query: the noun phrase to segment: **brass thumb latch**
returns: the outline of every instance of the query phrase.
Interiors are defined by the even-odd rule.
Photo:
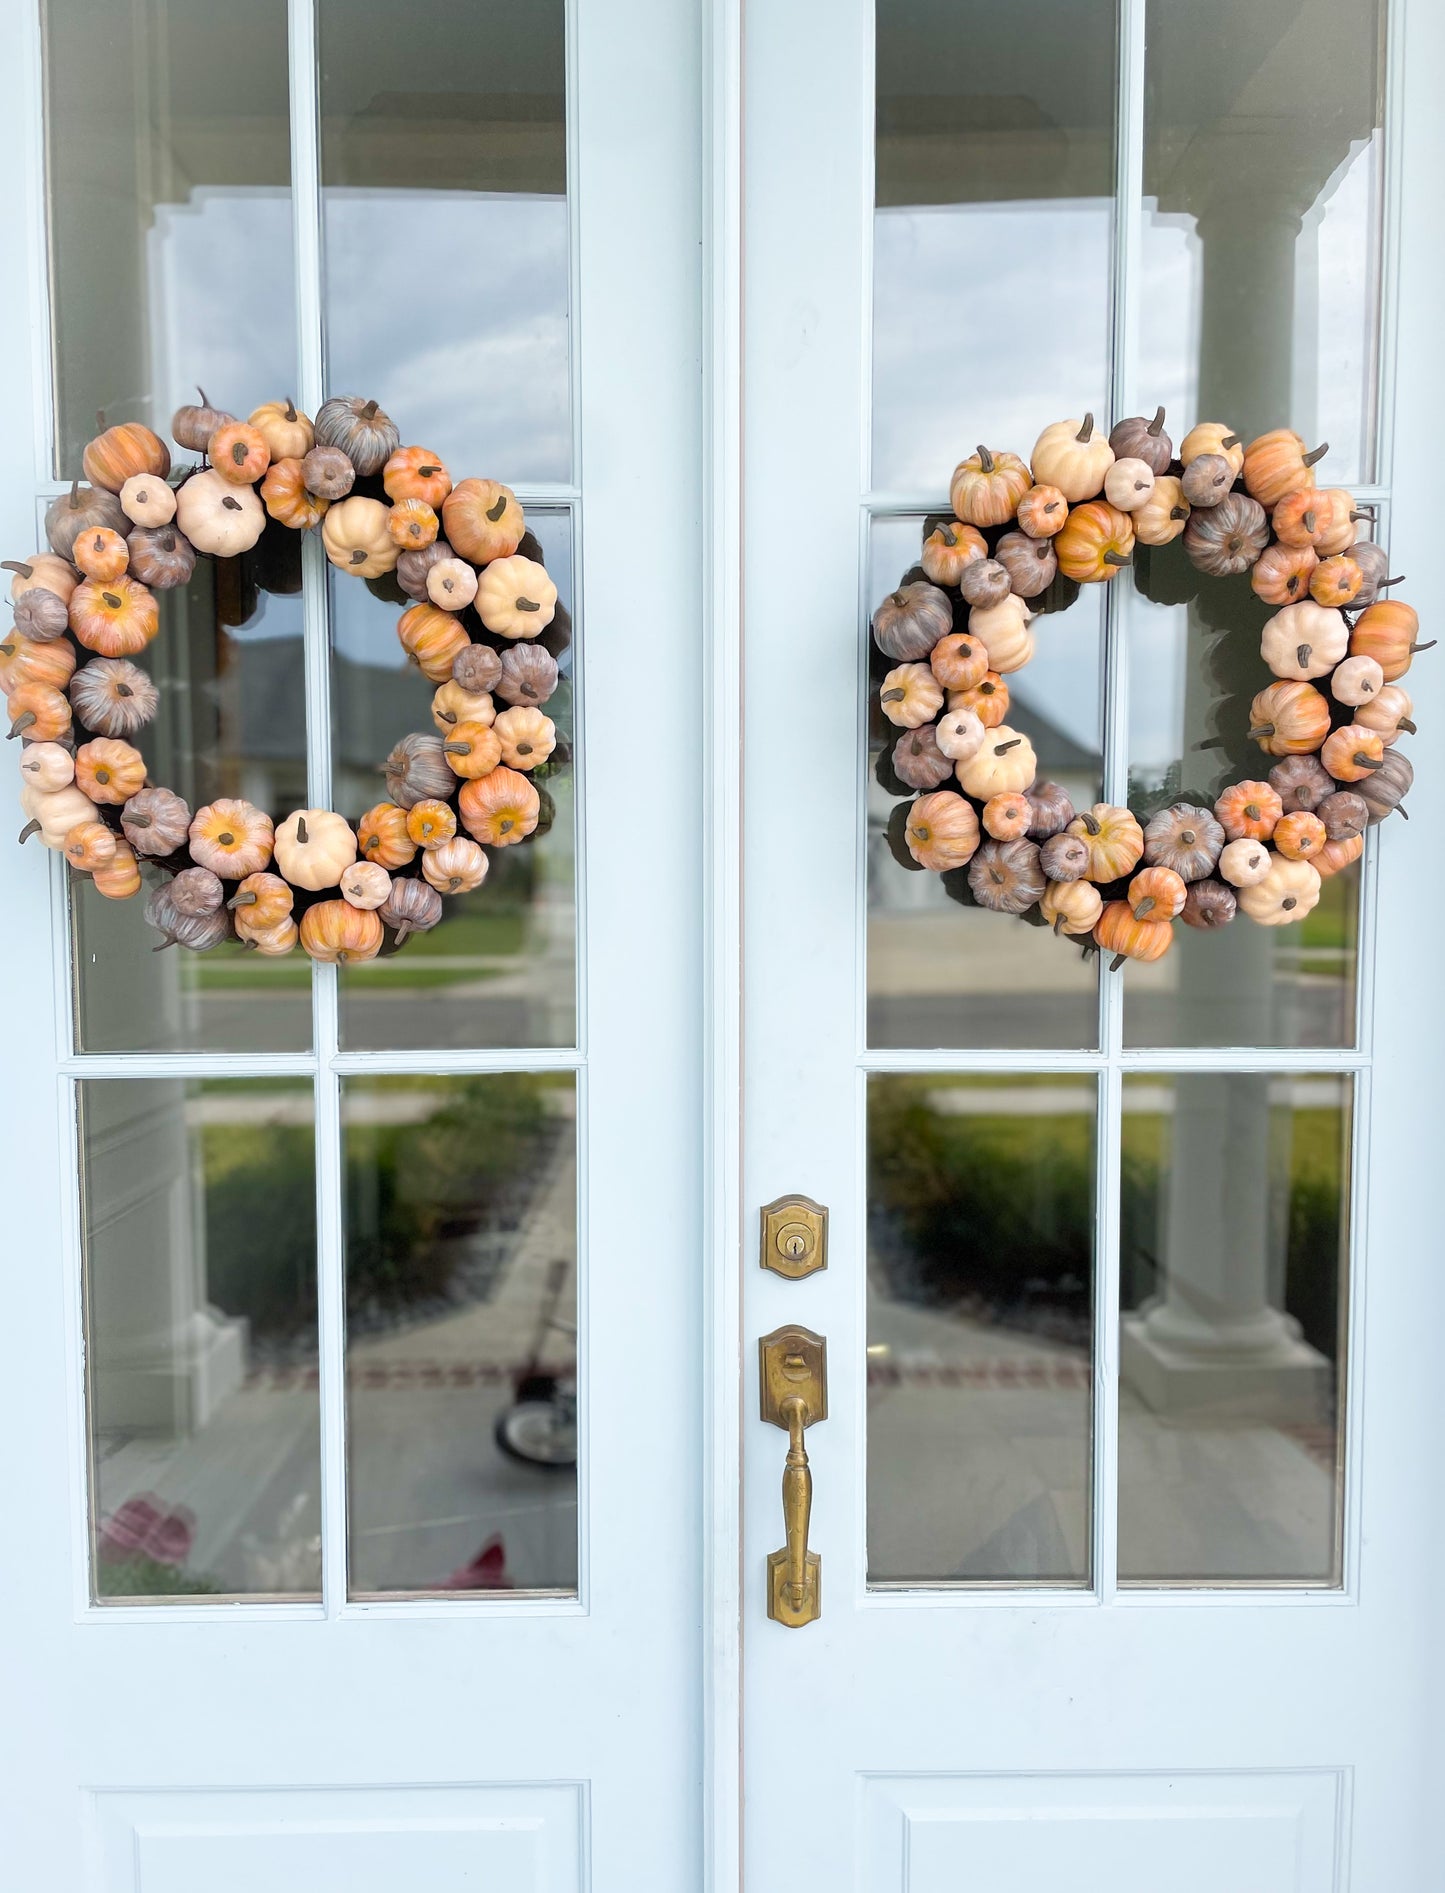
[[[827,1417],[825,1339],[802,1327],[788,1325],[760,1339],[761,1417],[788,1432],[789,1443],[781,1485],[786,1544],[768,1557],[768,1617],[788,1627],[802,1627],[820,1616],[821,1559],[807,1549],[812,1496],[812,1477],[803,1435],[810,1425]]]

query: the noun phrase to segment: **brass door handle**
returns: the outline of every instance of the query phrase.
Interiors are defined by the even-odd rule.
[[[826,1418],[826,1340],[802,1327],[783,1327],[760,1340],[761,1418],[788,1431],[789,1445],[781,1484],[786,1545],[768,1557],[767,1616],[788,1627],[801,1627],[818,1619],[821,1606],[821,1558],[807,1548],[812,1498],[812,1477],[804,1436],[809,1425]]]

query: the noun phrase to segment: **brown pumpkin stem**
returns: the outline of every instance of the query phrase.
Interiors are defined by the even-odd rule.
[[[120,595],[106,590],[101,595],[105,604],[113,610],[117,610],[121,608],[123,601]]]
[[[297,839],[300,844],[305,845],[309,839],[303,815],[297,814]]]
[[[1102,555],[1104,563],[1117,567],[1127,567],[1131,562],[1131,556],[1109,550]]]
[[[1433,639],[1428,641],[1412,643],[1410,647],[1411,654],[1416,654],[1436,647],[1438,640]]]
[[[1017,737],[996,746],[994,752],[995,756],[1004,754],[1016,746],[1022,741],[1022,737]]]
[[[288,422],[294,422],[298,418],[293,399],[288,395],[285,399],[285,417]]]
[[[222,498],[221,505],[230,510],[234,510],[238,511],[242,510],[241,502],[233,496],[227,495]]]
[[[458,719],[455,713],[445,710],[436,712],[444,722],[454,725]]]
[[[1396,810],[1407,822],[1409,819],[1408,812],[1402,803],[1396,804]]]
[[[18,841],[22,845],[29,837],[41,831],[41,823],[37,820],[32,820],[19,832]]]
[[[1159,406],[1152,420],[1146,427],[1146,433],[1153,437],[1157,437],[1162,430],[1165,414],[1164,406]]]
[[[81,505],[78,496],[80,482],[78,478],[73,480],[68,500],[70,508],[78,511]]]
[[[1091,439],[1094,429],[1094,418],[1092,412],[1086,412],[1080,428],[1076,436],[1076,440],[1081,443],[1087,443]]]
[[[507,497],[504,493],[498,499],[493,507],[486,510],[486,518],[493,523],[498,523],[505,513],[507,505]],[[432,469],[437,472],[440,469]]]
[[[0,570],[8,570],[26,578],[33,576],[33,566],[26,562],[10,561],[0,561]]]
[[[1401,718],[1397,727],[1408,734],[1413,735],[1417,733],[1417,726],[1410,718]]]
[[[1383,759],[1372,759],[1363,752],[1355,752],[1351,760],[1355,766],[1371,770],[1383,767]]]
[[[411,931],[409,924],[404,921],[396,928],[395,942],[398,947],[403,944]]]
[[[233,911],[239,907],[256,904],[259,897],[254,891],[238,891],[226,905]]]
[[[202,407],[209,407],[211,406],[203,388],[197,385],[197,389]]]
[[[378,410],[378,402],[373,399],[366,402],[358,414],[358,419],[365,422],[370,422]]]
[[[1078,818],[1083,824],[1087,833],[1091,836],[1097,836],[1101,831],[1101,826],[1096,817],[1086,810],[1079,814]]]
[[[1298,666],[1302,669],[1307,669],[1310,658],[1311,646],[1307,643],[1302,643],[1296,647],[1296,657]]]
[[[1287,911],[1292,911],[1297,904],[1297,898],[1293,896],[1286,896],[1281,903],[1282,910]]]
[[[126,825],[138,826],[144,829],[152,825],[152,818],[144,814],[136,814],[125,816]]]
[[[1169,516],[1170,520],[1185,519],[1189,517],[1189,508],[1180,506],[1172,507]]]
[[[1043,510],[1046,515],[1058,509],[1061,502],[1057,500],[1046,503]]]
[[[1275,726],[1272,724],[1263,726],[1252,727],[1248,730],[1247,734],[1250,739],[1255,740],[1275,734]],[[1211,743],[1200,747],[1220,747],[1223,745],[1216,743]]]
[[[1323,442],[1316,448],[1302,456],[1302,464],[1306,467],[1312,467],[1323,458],[1329,449],[1329,442]]]
[[[1221,446],[1226,449],[1232,448],[1240,443],[1241,437],[1240,435],[1232,433],[1221,438]]]
[[[1379,581],[1376,589],[1381,590],[1405,581],[1403,575],[1385,578]]]
[[[880,701],[884,703],[902,701],[907,693],[900,687],[889,691],[882,693]]]
[[[1109,970],[1112,972],[1118,972],[1125,964],[1128,956],[1123,953],[1117,953],[1111,961]]]
[[[980,463],[981,470],[985,473],[992,473],[994,469],[994,458],[991,452],[984,446],[980,444],[975,451]]]
[[[1155,898],[1151,896],[1144,896],[1133,910],[1134,918],[1139,921],[1143,921],[1154,908],[1156,904]]]
[[[1062,932],[1065,922],[1065,915],[1059,914],[1054,921],[1052,929],[1056,937]]]
[[[241,441],[237,441],[232,444],[231,452],[234,464],[239,467],[244,464],[247,457],[248,449],[245,443]]]
[[[151,950],[155,953],[162,952],[175,945],[176,941],[174,937],[167,937],[158,945]]]
[[[515,608],[521,611],[534,612],[541,610],[540,603],[522,596],[515,599]]]
[[[355,548],[350,555],[350,563],[353,565],[358,565],[365,562],[368,555],[364,549],[360,548]]]
[[[468,742],[455,741],[442,744],[444,754],[451,754],[466,755],[470,754],[471,746]]]
[[[1317,518],[1315,512],[1311,509],[1304,514],[1302,522],[1306,531],[1312,533],[1316,530]]]
[[[27,710],[23,712],[11,723],[7,738],[12,740],[18,736],[26,729],[36,723],[37,719],[35,713]]]

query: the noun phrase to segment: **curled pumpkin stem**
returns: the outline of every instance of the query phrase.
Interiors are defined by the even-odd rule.
[[[1101,826],[1096,817],[1086,810],[1079,814],[1079,819],[1083,824],[1087,833],[1091,836],[1097,836],[1101,831]]]
[[[1329,442],[1323,442],[1318,447],[1302,456],[1302,464],[1306,467],[1312,467],[1322,459],[1329,450]]]
[[[12,740],[37,721],[34,711],[24,711],[11,723],[8,734],[8,739]]]
[[[505,494],[500,496],[493,507],[486,510],[486,518],[493,523],[499,522],[505,513],[507,505],[507,498]],[[420,470],[424,475],[430,473],[434,474],[441,469],[434,467],[430,469],[424,468]]]
[[[8,570],[28,579],[33,575],[33,566],[27,562],[8,561],[0,561],[0,570]]]
[[[995,464],[993,454],[984,445],[979,445],[976,450],[982,471],[986,473],[993,473]]]
[[[1222,437],[1221,444],[1225,449],[1230,449],[1240,444],[1241,438],[1238,434],[1232,433]]]
[[[1104,563],[1117,567],[1125,567],[1131,563],[1130,555],[1119,553],[1113,550],[1108,550],[1102,555]]]
[[[1092,412],[1086,412],[1079,430],[1076,436],[1076,440],[1081,443],[1089,443],[1094,431],[1094,417]]]
[[[23,827],[18,836],[18,843],[23,844],[34,834],[41,832],[41,822],[33,819]]]
[[[1166,409],[1159,405],[1152,420],[1145,429],[1150,436],[1156,437],[1162,432]]]
[[[305,846],[309,839],[304,817],[298,814],[297,821],[297,841]]]

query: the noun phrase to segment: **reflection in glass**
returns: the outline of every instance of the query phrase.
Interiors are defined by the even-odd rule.
[[[565,510],[530,509],[523,551],[542,560],[559,588],[558,614],[540,640],[559,662],[559,687],[543,707],[557,728],[558,750],[535,776],[550,827],[518,846],[490,851],[491,865],[483,887],[445,903],[445,917],[437,927],[368,964],[340,969],[341,1045],[351,1049],[562,1047],[576,1043],[576,804],[573,646],[568,602],[574,595],[571,518]],[[400,608],[339,577],[331,583],[335,781],[335,806],[354,820],[384,795],[376,763],[408,731],[433,729],[429,703],[436,687],[410,665],[394,631]],[[476,641],[489,641],[478,620],[468,612],[467,625]]]
[[[919,869],[908,853],[901,829],[912,792],[893,774],[890,758],[898,734],[876,708],[876,685],[889,666],[870,642],[871,683],[867,790],[868,1044],[875,1049],[1088,1048],[1097,1044],[1097,960],[1053,936],[1047,927],[982,911],[972,903],[965,870],[941,876]],[[1026,669],[1011,676],[1008,722],[1028,735],[1039,757],[1039,779],[1062,783],[1078,806],[1090,806],[1100,795],[1102,733],[1102,586],[1084,587],[1066,613],[1047,613],[1035,626],[1038,652]],[[907,577],[923,577],[915,562],[932,521],[910,516],[876,518],[872,524],[868,610]]]
[[[160,705],[156,718],[136,739],[148,762],[151,781],[173,788],[194,809],[218,797],[245,797],[280,820],[306,798],[305,700],[298,536],[272,526],[252,553],[228,561],[198,560],[189,586],[157,593],[162,629],[139,660],[159,687]],[[78,1045],[87,1052],[170,1050],[289,1051],[310,1047],[310,966],[299,956],[271,960],[230,943],[208,953],[154,952],[158,938],[143,920],[144,894],[126,903],[105,900],[84,876],[71,878],[75,940],[75,997]]]
[[[1088,1076],[873,1076],[868,1080],[868,1537],[870,1582],[979,1582],[1078,1585],[1089,1577],[1094,1192],[1096,1093]]]
[[[347,1080],[343,1089],[346,1241],[350,1584],[354,1594],[497,1590],[568,1591],[576,1589],[577,1293],[576,1087],[571,1073]]]
[[[1135,568],[1113,588],[1123,607],[1129,654],[1130,710],[1130,801],[1141,821],[1180,798],[1209,808],[1227,783],[1265,777],[1274,762],[1247,738],[1250,701],[1269,679],[1259,655],[1260,631],[1272,608],[1255,599],[1246,579],[1201,579],[1177,542],[1166,549],[1140,549]],[[1171,953],[1154,965],[1131,964],[1125,973],[1124,1033],[1127,1046],[1349,1046],[1355,1040],[1360,868],[1355,864],[1325,881],[1320,903],[1300,925],[1265,928],[1241,919],[1222,931],[1201,933],[1179,924]]]
[[[1075,0],[1069,7],[1032,0],[877,0],[873,373],[873,485],[879,489],[934,493],[978,441],[1028,455],[1045,417],[1107,409],[1111,243],[1114,181],[1115,9],[1110,0]]]
[[[219,1601],[229,1597],[315,1597],[320,1588],[320,1491],[312,1093],[305,1081],[89,1081],[80,1087],[87,1386],[93,1591],[97,1601]]]
[[[66,480],[76,475],[99,408],[111,422],[140,419],[167,435],[170,415],[200,381],[217,403],[243,415],[295,382],[295,309],[291,212],[286,0],[249,0],[245,7],[226,8],[201,0],[49,0],[44,8],[47,149],[57,420],[55,473]]]
[[[1132,1582],[1339,1581],[1341,1416],[1352,1080],[1323,1074],[1203,1073],[1131,1075],[1124,1080],[1119,1515],[1119,1575]]]
[[[565,25],[563,0],[534,0],[522,9],[479,0],[438,0],[419,13],[378,0],[318,0],[328,367],[333,388],[373,393],[398,420],[407,440],[423,442],[441,455],[454,472],[521,481],[566,481],[571,473],[569,370],[569,228],[566,195]]]
[[[1203,9],[1188,0],[1148,0],[1147,15],[1141,389],[1188,425],[1195,417],[1224,417],[1247,438],[1285,423],[1332,448],[1319,469],[1322,484],[1373,478],[1382,180],[1382,0],[1325,0],[1304,9],[1294,0],[1229,0]]]

